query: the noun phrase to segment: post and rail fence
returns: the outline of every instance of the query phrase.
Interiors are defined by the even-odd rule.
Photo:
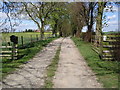
[[[8,59],[12,59],[13,60],[18,59],[19,52],[18,51],[19,46],[24,47],[24,45],[39,41],[40,40],[41,40],[39,36],[37,35],[33,37],[31,34],[28,41],[24,36],[22,36],[18,38],[17,36],[13,35],[11,36],[10,37],[10,42],[7,42],[6,45],[4,45],[0,46],[0,49],[2,49],[0,53],[0,57],[4,57]],[[52,37],[51,34],[49,35],[44,37],[44,41],[45,40],[50,37]]]
[[[2,50],[0,53],[0,57],[6,57],[8,59],[13,59],[11,60],[17,59],[18,53],[18,49],[17,44],[13,44],[12,46],[0,46],[0,50],[1,48]]]
[[[120,34],[117,35],[115,34],[111,35],[103,35],[102,50],[102,54],[100,51],[100,44],[98,40],[95,40],[95,36],[94,34],[91,41],[92,45],[92,49],[96,52],[98,53],[101,58],[101,59],[106,60],[114,60],[115,58],[115,53],[119,48],[120,50]]]

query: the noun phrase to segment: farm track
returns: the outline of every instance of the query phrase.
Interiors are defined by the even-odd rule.
[[[46,69],[51,62],[51,61],[53,58],[55,54],[57,49],[60,45],[62,43],[62,39],[64,38],[60,38],[56,40],[55,40],[49,44],[40,52],[32,59],[30,61],[29,60],[27,64],[21,65],[19,69],[18,69],[14,72],[6,77],[2,82],[2,88],[42,88],[44,85],[44,81],[46,74],[45,75]]]
[[[97,79],[95,75],[89,67],[88,67],[86,62],[82,56],[79,52],[72,40],[69,38],[65,38],[62,43],[61,48],[60,55],[60,59],[58,64],[58,68],[55,75],[53,80],[54,88],[101,88],[102,86],[101,84],[97,82]]]

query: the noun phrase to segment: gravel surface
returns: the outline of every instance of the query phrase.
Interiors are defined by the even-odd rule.
[[[16,71],[9,75],[3,80],[2,85],[3,88],[42,88],[44,84],[45,72],[47,67],[51,62],[51,61],[55,54],[57,49],[62,41],[62,38],[58,38],[60,39],[55,40],[49,44],[40,52],[32,59],[30,61],[29,60],[27,64],[21,65],[19,69],[16,70]]]
[[[102,86],[101,84],[97,82],[97,78],[96,77],[92,71],[87,65],[87,64],[82,56],[79,52],[74,43],[70,38],[65,38],[63,41],[63,42],[61,46],[60,58],[57,71],[56,70],[56,75],[55,75],[53,80],[54,86],[54,88],[101,88]]]
[[[3,80],[2,84],[3,88],[41,88],[44,86],[44,82],[46,75],[46,69],[51,62],[55,54],[58,47],[59,47],[60,43],[62,43],[61,48],[60,55],[60,59],[59,61],[57,70],[53,80],[54,88],[101,88],[102,86],[101,84],[97,82],[97,79],[95,75],[89,67],[88,67],[86,62],[82,56],[79,52],[75,45],[73,41],[68,37],[63,40],[63,38],[58,38],[60,39],[55,40],[49,44],[48,44],[46,48],[45,48],[40,52],[32,59],[26,64],[20,66],[20,68],[16,70],[16,71],[9,75]]]

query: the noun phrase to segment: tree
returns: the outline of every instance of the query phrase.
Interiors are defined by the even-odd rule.
[[[96,8],[97,2],[84,2],[80,5],[82,5],[82,12],[79,13],[82,15],[82,19],[83,17],[87,27],[87,30],[84,40],[90,42],[91,40],[91,38],[93,30],[93,25],[95,21],[96,13],[95,15],[96,11]]]
[[[41,30],[41,39],[43,39],[44,35],[44,26],[46,25],[47,21],[48,17],[49,19],[49,14],[55,11],[55,10],[54,6],[55,8],[55,3],[53,2],[39,2],[33,3],[31,2],[27,3],[23,2],[23,7],[25,11],[24,14],[26,11],[27,14],[30,18],[32,20],[37,24],[39,30]]]
[[[83,9],[82,4],[81,2],[76,2],[78,3],[73,3],[72,7],[71,5],[71,11],[72,9],[71,14],[71,20],[73,25],[72,25],[74,30],[73,31],[74,34],[73,35],[75,34],[76,37],[80,37],[81,31],[83,27],[85,24],[85,22],[83,16],[82,17],[81,13]]]
[[[62,36],[62,35],[61,31],[62,32],[60,28],[61,28],[61,24],[63,20],[62,20],[64,17],[67,17],[65,16],[69,14],[67,10],[68,10],[67,7],[68,4],[67,3],[63,3],[59,2],[61,3],[57,2],[56,5],[55,9],[56,11],[51,13],[49,16],[49,20],[48,18],[49,24],[51,24],[52,30],[52,35],[53,35],[57,36],[57,32],[61,33],[61,34],[58,35]],[[61,19],[61,18],[62,18],[62,19]]]
[[[80,37],[81,34],[80,34],[83,27],[83,26],[87,26],[88,29],[86,33],[85,40],[86,41],[90,41],[91,39],[91,35],[93,30],[92,29],[93,25],[95,21],[95,18],[96,14],[95,16],[96,7],[97,3],[95,2],[79,2],[75,3],[72,3],[71,8],[70,6],[71,16],[72,26],[73,30],[72,28],[73,35],[77,35],[75,36]]]
[[[1,4],[2,8],[1,6],[0,11],[4,16],[4,18],[1,18],[0,21],[0,28],[2,31],[3,32],[14,32],[15,30],[14,26],[15,27],[19,25],[21,21],[16,21],[19,19],[19,15],[17,14],[17,10],[19,7],[18,3],[6,1],[7,2],[2,2],[2,6]]]
[[[34,30],[30,29],[27,30],[26,28],[25,32],[34,32]]]
[[[102,42],[103,38],[102,35],[103,37],[102,30],[102,23],[103,11],[105,7],[106,3],[107,2],[98,2],[98,13],[97,17],[96,21],[97,19],[96,26],[96,41],[97,39],[100,45],[100,52],[102,55]]]

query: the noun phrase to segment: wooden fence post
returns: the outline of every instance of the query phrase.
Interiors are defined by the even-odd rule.
[[[14,54],[15,48],[15,44],[13,42],[12,47],[12,55],[11,59],[14,60]]]
[[[24,42],[23,44],[23,36],[21,36],[21,41],[23,47]]]
[[[18,46],[19,45],[15,44],[15,59],[18,59]]]
[[[31,39],[31,44],[32,42],[32,35],[30,35]]]
[[[103,41],[103,36],[101,34],[100,39],[99,45],[100,47],[100,56],[102,60],[103,58],[103,43],[102,45]]]
[[[13,51],[14,47],[14,44],[12,44],[12,53],[11,58],[13,61],[14,57],[14,49]]]
[[[12,48],[12,58],[11,56],[12,60],[13,60],[17,59],[18,55],[18,53],[17,44],[13,43]]]
[[[43,35],[45,36],[45,41],[47,39],[47,35]]]
[[[51,37],[50,33],[49,35],[49,39]]]
[[[10,46],[10,42],[8,42],[8,46]],[[9,49],[10,51],[10,48]]]
[[[36,35],[36,39],[38,42],[38,35]]]

